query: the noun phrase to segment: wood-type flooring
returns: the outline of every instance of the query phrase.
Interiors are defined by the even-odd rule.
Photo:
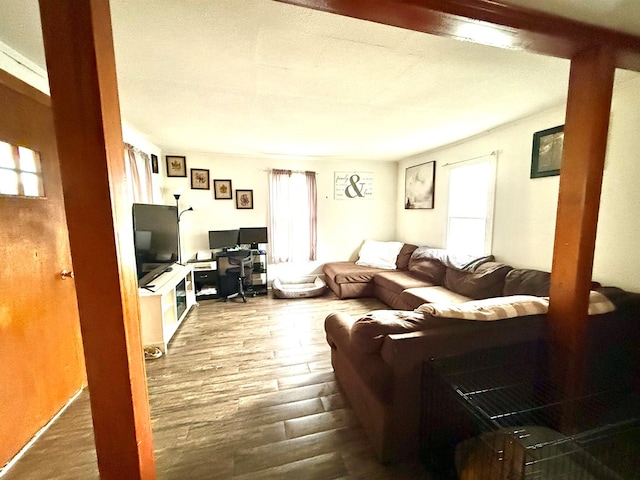
[[[168,355],[146,361],[158,479],[170,480],[231,479],[235,480],[286,479],[304,480],[323,479],[429,479],[420,462],[384,466],[378,462],[365,434],[335,380],[323,326],[326,315],[337,310],[356,314],[387,307],[374,299],[339,300],[329,291],[325,296],[308,299],[274,299],[271,295],[231,301],[205,300],[192,309],[169,345]],[[4,476],[2,480],[89,480],[99,478],[92,432],[88,394],[85,390]]]

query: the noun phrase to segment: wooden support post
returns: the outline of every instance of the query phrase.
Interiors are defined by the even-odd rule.
[[[551,339],[560,349],[569,355],[569,365],[557,365],[557,372],[568,392],[575,392],[582,387],[584,380],[584,353],[586,345],[586,326],[597,225],[615,68],[615,57],[606,47],[581,53],[572,60],[571,64],[564,136],[563,157],[561,171],[550,292],[549,323]]]
[[[109,5],[108,0],[40,0],[40,10],[61,170],[63,189],[75,275],[99,470],[102,479],[154,479],[156,475],[143,352],[140,334],[130,201],[126,189],[123,143]]]

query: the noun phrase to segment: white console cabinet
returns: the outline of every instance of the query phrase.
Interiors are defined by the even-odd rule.
[[[192,268],[188,265],[173,264],[170,271],[165,272],[152,281],[148,286],[139,288],[142,342],[144,347],[157,347],[166,354],[167,345],[191,308],[196,303]]]

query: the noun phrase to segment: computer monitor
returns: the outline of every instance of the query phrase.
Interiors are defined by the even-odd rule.
[[[252,249],[257,249],[259,243],[268,243],[268,234],[267,227],[254,227],[248,228],[244,227],[239,229],[239,233],[238,242],[241,245],[250,244]]]
[[[209,245],[210,249],[224,249],[233,248],[237,246],[238,242],[238,229],[233,230],[223,230],[209,231]]]

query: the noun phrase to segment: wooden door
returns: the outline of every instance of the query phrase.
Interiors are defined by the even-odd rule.
[[[0,195],[0,444],[0,467],[12,458],[41,427],[45,425],[86,382],[75,287],[73,278],[62,279],[60,271],[72,269],[52,114],[48,97],[0,70],[0,141],[28,148],[41,154],[43,197]],[[0,175],[8,175],[7,171],[0,170]]]

